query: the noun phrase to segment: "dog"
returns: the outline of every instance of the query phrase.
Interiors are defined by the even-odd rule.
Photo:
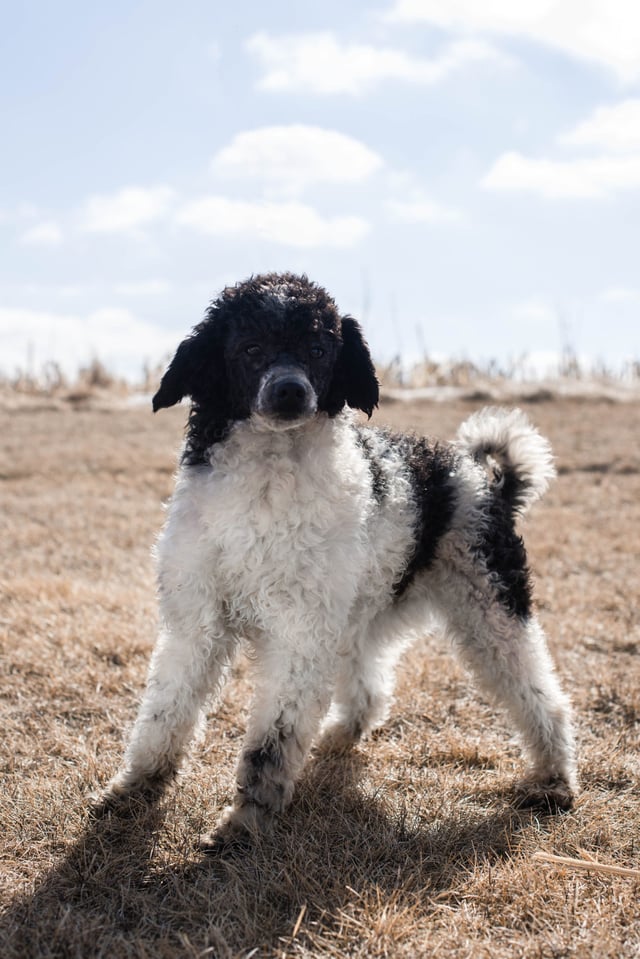
[[[397,660],[409,640],[437,626],[443,628],[484,691],[505,708],[529,755],[530,767],[515,796],[520,804],[569,809],[578,790],[570,705],[557,680],[541,627],[534,614],[526,551],[514,523],[545,490],[554,473],[551,449],[519,410],[486,409],[468,418],[450,444],[364,426],[351,410],[371,415],[379,400],[379,382],[360,326],[352,317],[341,315],[328,292],[301,275],[262,274],[225,289],[177,350],[153,399],[153,411],[192,399],[181,463],[156,555],[162,627],[151,661],[146,689],[120,771],[107,789],[107,802],[157,797],[180,768],[206,698],[217,695],[241,640],[249,642],[256,662],[256,690],[238,769],[235,797],[204,846],[261,832],[288,805],[312,743],[321,730],[325,741],[341,749],[372,732],[387,716]]]

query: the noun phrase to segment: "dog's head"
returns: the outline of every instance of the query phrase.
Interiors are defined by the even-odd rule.
[[[207,434],[198,444],[210,444],[225,435],[231,423],[251,417],[267,429],[296,429],[319,412],[334,416],[347,405],[371,414],[378,401],[378,384],[371,357],[358,323],[350,317],[340,315],[332,298],[321,288],[304,277],[289,274],[259,275],[225,290],[210,306],[204,319],[180,345],[153,399],[153,411],[176,404],[186,395],[192,398],[190,425]]]

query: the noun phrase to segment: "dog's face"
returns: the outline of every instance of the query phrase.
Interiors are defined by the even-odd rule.
[[[370,414],[378,401],[378,384],[369,352],[356,320],[341,316],[329,294],[305,278],[289,274],[267,274],[229,288],[210,306],[205,318],[180,345],[153,400],[154,410],[173,405],[189,394],[200,422],[208,417],[219,431],[234,421],[253,417],[258,425],[270,429],[289,429],[301,426],[320,411],[334,417],[346,404]]]
[[[323,337],[317,330],[303,331],[293,339],[269,330],[264,337],[250,336],[231,348],[227,356],[227,370],[232,371],[231,384],[240,408],[245,408],[268,425],[287,427],[301,423],[316,413],[320,398],[326,391],[337,350],[336,339],[325,332]]]

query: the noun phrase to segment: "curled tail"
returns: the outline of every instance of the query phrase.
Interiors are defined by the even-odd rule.
[[[551,448],[547,440],[539,434],[520,409],[509,410],[491,407],[480,410],[461,424],[457,436],[458,444],[479,462],[492,469],[495,481],[494,489],[510,507],[513,514],[522,514],[545,492],[555,473]]]

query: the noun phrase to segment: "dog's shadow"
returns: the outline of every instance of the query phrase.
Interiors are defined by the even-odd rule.
[[[165,805],[132,809],[127,817],[112,815],[89,821],[86,829],[61,862],[47,874],[31,894],[18,897],[0,919],[0,946],[4,958],[34,956],[138,956],[209,955],[222,957],[282,954],[297,924],[298,939],[311,945],[319,930],[326,937],[351,909],[356,929],[358,910],[364,914],[393,895],[396,907],[418,908],[424,916],[477,865],[513,855],[523,826],[531,822],[530,814],[514,812],[503,797],[489,797],[488,810],[441,813],[430,820],[410,804],[391,808],[382,795],[367,794],[360,784],[361,752],[318,756],[301,782],[293,806],[269,834],[249,847],[231,846],[212,855],[201,855],[193,846],[164,857],[158,841],[174,813],[170,801]]]

